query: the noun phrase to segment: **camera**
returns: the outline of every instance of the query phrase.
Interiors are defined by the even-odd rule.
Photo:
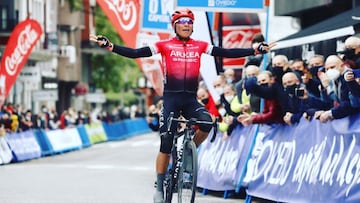
[[[296,88],[295,91],[295,96],[298,97],[303,97],[304,95],[304,91],[306,91],[302,88]]]

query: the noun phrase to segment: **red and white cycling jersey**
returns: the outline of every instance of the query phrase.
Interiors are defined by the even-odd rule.
[[[160,53],[162,57],[162,63],[164,79],[164,92],[180,92],[184,91],[189,92],[196,92],[198,85],[200,70],[201,55],[204,53],[211,54],[213,46],[207,42],[190,39],[186,42],[179,40],[175,37],[168,40],[160,41],[155,43],[154,47],[150,47],[152,51],[153,55]]]

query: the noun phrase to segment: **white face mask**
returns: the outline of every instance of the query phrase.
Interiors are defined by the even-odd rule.
[[[234,97],[234,95],[227,95],[229,96],[225,96],[225,100],[230,103],[233,99]]]
[[[340,76],[341,72],[340,74],[340,71],[335,68],[333,68],[326,71],[326,73],[327,77],[331,80],[333,81],[337,80]]]
[[[215,88],[216,92],[220,95],[223,94],[223,88],[221,87],[217,87]]]

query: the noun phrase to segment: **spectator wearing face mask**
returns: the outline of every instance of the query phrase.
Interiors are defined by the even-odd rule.
[[[245,126],[247,126],[251,124],[260,123],[264,123],[268,124],[275,123],[284,123],[283,118],[284,114],[282,113],[280,104],[278,100],[279,99],[268,99],[264,100],[264,107],[261,113],[252,112],[251,114],[242,114],[237,117],[238,122],[240,122]],[[274,83],[274,79],[270,71],[262,71],[257,77],[258,84],[261,86],[270,86]]]
[[[234,84],[238,81],[236,81],[235,73],[234,69],[230,68],[226,69],[224,72],[224,76],[227,84]]]
[[[272,61],[272,65],[269,69],[270,73],[271,72],[275,79],[275,82],[277,82],[281,84],[282,82],[281,80],[283,75],[288,72],[290,72],[292,71],[290,67],[289,66],[289,62],[287,56],[283,55],[277,55],[273,57]]]
[[[288,124],[288,125],[292,125],[298,123],[303,115],[310,109],[326,109],[330,107],[332,103],[328,102],[328,103],[324,102],[319,98],[312,95],[306,90],[305,86],[301,84],[300,80],[297,75],[293,72],[285,73],[282,79],[284,89],[288,96],[288,100],[290,109],[290,111],[285,114],[284,118],[284,122]]]
[[[251,112],[260,112],[260,97],[254,94],[252,94],[246,91],[245,86],[245,81],[247,78],[256,77],[259,73],[259,67],[255,65],[249,65],[248,67],[247,65],[243,71],[244,76],[245,76],[243,80],[241,80],[235,84],[237,99],[240,105],[245,104],[249,101]],[[234,112],[235,111],[239,112],[241,111],[240,106],[238,107],[232,107]]]
[[[213,99],[208,90],[203,87],[199,87],[197,91],[197,98],[199,102],[203,104],[210,114],[213,120],[213,121],[217,118],[221,118],[221,115],[220,115],[215,103]]]
[[[352,70],[347,71],[344,75],[344,78],[349,89],[349,98],[351,106],[355,108],[359,108],[360,106],[360,71],[355,74],[355,71],[358,71],[359,69],[354,71]]]
[[[219,130],[223,132],[224,132],[224,139],[226,139],[226,137],[230,136],[234,128],[239,124],[240,124],[236,119],[239,114],[250,111],[250,105],[248,100],[245,104],[240,105],[237,99],[236,92],[236,91],[233,85],[229,84],[228,84],[224,86],[224,100],[222,100],[222,105],[226,112],[224,116],[223,115],[222,123],[220,123],[220,127]],[[232,105],[235,106],[239,106],[239,111],[233,111],[231,107]]]
[[[326,122],[333,119],[338,119],[354,114],[359,110],[351,106],[349,98],[349,94],[350,92],[345,80],[344,75],[346,72],[350,70],[337,55],[330,55],[325,62],[325,66],[326,72],[319,75],[322,84],[325,88],[328,98],[330,98],[333,103],[333,107],[325,111],[320,111],[316,112],[315,117],[319,119],[322,122]]]
[[[278,99],[280,103],[282,112],[283,113],[290,111],[290,109],[288,101],[288,97],[282,85],[282,77],[285,72],[291,72],[291,70],[288,66],[288,60],[286,56],[282,55],[278,55],[273,58],[272,63],[272,67],[269,68],[270,73],[271,72],[274,79],[274,83],[269,86],[262,86],[258,84],[256,77],[252,77],[248,78],[244,81],[245,85],[244,86],[248,94],[253,94],[262,98],[267,99]]]
[[[345,41],[345,49],[341,52],[343,55],[343,59],[344,63],[348,64],[349,67],[353,69],[355,69],[360,68],[360,38],[356,36],[349,36]]]
[[[323,87],[321,85],[320,78],[319,80],[318,73],[320,72],[324,72],[325,71],[324,64],[324,58],[322,55],[318,55],[316,54],[309,59],[308,68],[310,74],[306,74],[306,75],[302,77],[302,81],[304,85],[305,84],[307,90],[312,94],[319,97],[321,96],[321,89],[323,89]]]
[[[217,94],[221,97],[222,94],[223,96],[223,88],[227,83],[226,84],[226,79],[224,75],[225,74],[220,74],[216,76],[213,82],[213,86]],[[219,100],[217,101],[213,101],[217,104],[215,105],[218,105],[222,102]]]

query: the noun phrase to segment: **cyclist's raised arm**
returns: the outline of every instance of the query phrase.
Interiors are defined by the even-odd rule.
[[[268,44],[263,42],[254,45],[254,48],[222,48],[214,46],[212,49],[211,54],[211,55],[216,56],[231,58],[235,58],[242,57],[259,54],[264,54],[271,50],[270,49],[276,45],[277,44],[273,42]]]
[[[109,39],[104,36],[98,35],[90,35],[90,40],[95,42],[101,47],[109,51],[111,51],[120,55],[131,58],[148,57],[153,55],[153,53],[150,47],[146,46],[148,47],[137,48],[135,49],[118,45],[111,43]]]

